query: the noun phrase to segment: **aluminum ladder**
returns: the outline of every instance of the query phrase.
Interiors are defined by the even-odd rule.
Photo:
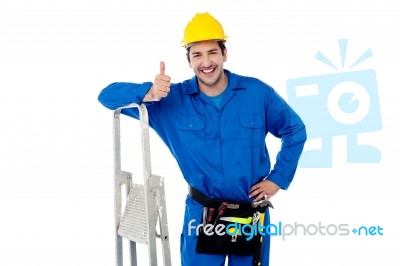
[[[157,266],[157,237],[160,238],[164,266],[171,266],[170,246],[169,241],[166,204],[163,177],[152,174],[151,167],[149,128],[148,112],[145,106],[133,103],[116,109],[113,114],[114,142],[114,203],[115,225],[115,250],[116,266],[123,266],[123,246],[124,242],[129,242],[130,266],[137,266],[137,256],[136,243],[143,244],[148,246],[149,261],[150,266]],[[135,184],[132,179],[132,173],[121,170],[121,126],[120,117],[121,111],[126,108],[138,108],[139,112],[141,136],[141,142],[143,165],[143,184]],[[159,222],[159,235],[156,229],[157,221]],[[122,196],[126,201],[123,211],[122,209],[123,205]],[[126,194],[121,192],[124,185],[126,188]],[[123,242],[124,238],[128,240]]]

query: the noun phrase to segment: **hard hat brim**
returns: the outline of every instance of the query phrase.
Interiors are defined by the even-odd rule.
[[[186,42],[182,40],[181,43],[183,47],[187,49],[188,48],[192,47],[195,43],[207,41],[217,41],[217,42],[221,41],[225,43],[228,40],[225,40],[229,37],[227,36],[226,35],[224,39],[205,39],[189,42],[191,43],[186,43]]]

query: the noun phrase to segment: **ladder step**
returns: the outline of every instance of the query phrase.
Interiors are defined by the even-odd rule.
[[[130,190],[127,199],[124,211],[122,215],[118,232],[119,235],[132,241],[147,245],[148,243],[148,229],[147,221],[145,200],[144,185],[131,183]]]

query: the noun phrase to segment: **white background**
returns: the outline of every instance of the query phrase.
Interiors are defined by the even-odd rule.
[[[382,153],[381,164],[346,164],[345,138],[335,137],[333,169],[299,169],[289,190],[280,192],[273,200],[272,222],[315,224],[321,221],[324,225],[345,223],[351,226],[383,226],[383,236],[291,236],[284,241],[278,237],[272,237],[271,265],[399,265],[399,192],[395,182],[398,178],[399,122],[398,92],[400,4],[396,1],[383,0],[377,1],[288,1],[141,1],[81,0],[77,1],[45,0],[30,1],[1,0],[0,8],[0,265],[10,266],[41,265],[114,265],[112,150],[111,111],[103,108],[97,100],[100,90],[114,81],[151,82],[159,70],[159,60],[166,61],[166,71],[175,83],[191,77],[193,73],[188,66],[180,43],[184,27],[196,12],[208,11],[222,23],[229,36],[227,69],[245,75],[255,76],[267,82],[285,97],[286,80],[298,77],[336,73],[313,58],[319,49],[335,63],[340,63],[337,39],[348,39],[350,61],[370,47],[374,55],[356,69],[376,69],[383,125],[383,130],[360,137],[362,142],[378,147]],[[182,224],[184,199],[188,191],[175,162],[158,138],[152,133],[153,172],[166,177],[166,192],[173,265],[179,265],[179,237]],[[140,248],[139,265],[146,265],[146,249]],[[272,153],[277,150],[277,140],[269,139]]]

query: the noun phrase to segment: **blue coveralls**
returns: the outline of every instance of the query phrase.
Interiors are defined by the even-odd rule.
[[[255,78],[241,76],[224,70],[229,80],[219,109],[208,97],[200,92],[196,76],[181,83],[172,84],[168,96],[157,102],[148,103],[149,123],[169,149],[176,160],[187,183],[211,198],[230,200],[251,201],[248,196],[250,187],[266,178],[284,189],[288,188],[294,176],[299,158],[306,140],[305,126],[299,117],[277,93],[270,86]],[[194,226],[200,223],[203,207],[188,196],[186,202],[183,231],[181,237],[181,247],[182,265],[198,265],[217,266],[224,265],[225,255],[214,255],[196,254],[195,247],[197,238],[195,234],[188,232],[188,223],[195,218]],[[111,84],[102,90],[98,98],[103,105],[112,110],[134,102],[140,104],[152,85],[151,81],[140,84],[119,82]],[[269,154],[264,140],[268,132],[281,139],[281,148],[272,172]],[[251,266],[252,256],[229,256],[229,266]],[[268,266],[270,240],[268,236],[264,238],[263,253],[263,265]],[[123,109],[123,113],[138,119],[138,109]],[[270,223],[267,212],[265,224]]]

